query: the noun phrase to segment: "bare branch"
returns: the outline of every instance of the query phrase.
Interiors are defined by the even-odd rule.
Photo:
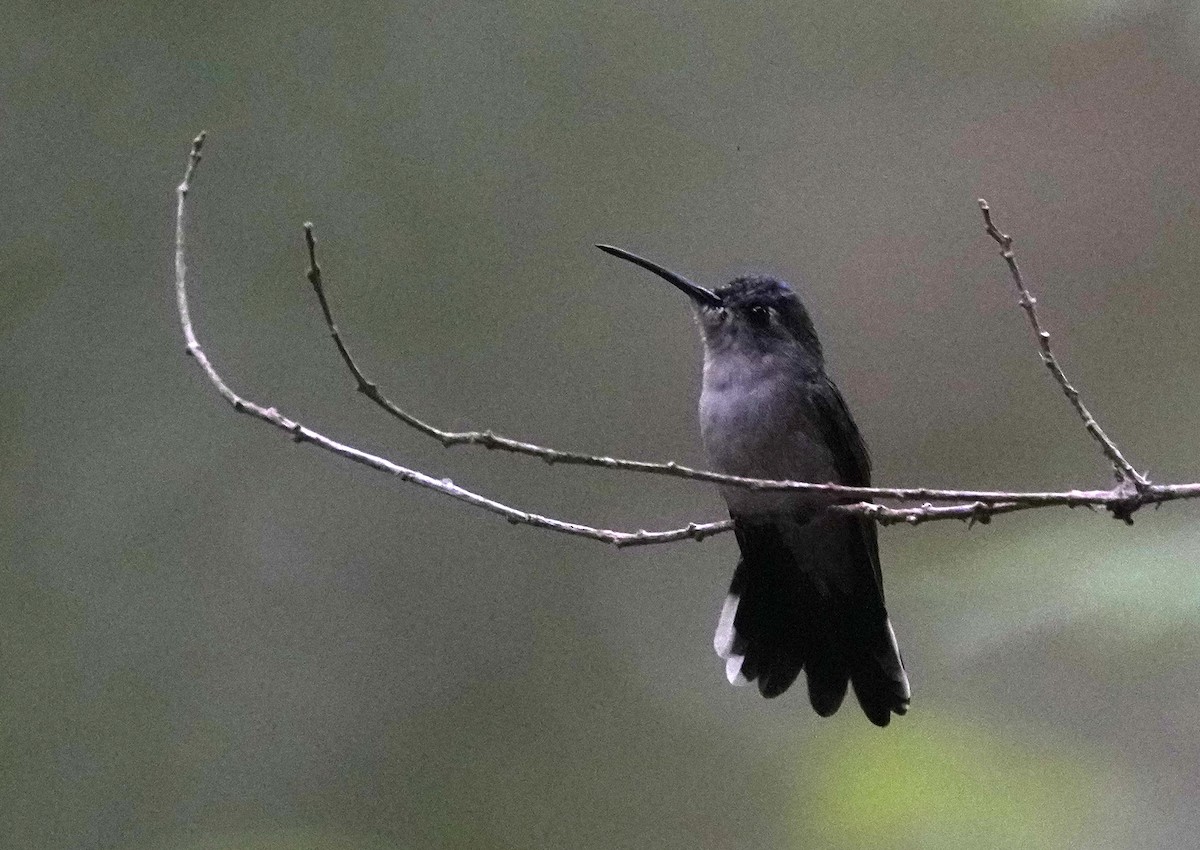
[[[970,526],[989,523],[993,515],[1032,509],[1038,506],[1018,501],[996,502],[976,502],[957,505],[937,506],[926,503],[918,507],[902,508],[892,508],[866,502],[843,506],[835,506],[835,509],[872,519],[881,525],[904,524],[915,525],[934,520],[956,519],[965,521]]]
[[[555,450],[482,432],[443,432],[405,413],[381,395],[356,366],[335,324],[324,292],[311,223],[305,226],[310,265],[308,276],[320,300],[325,319],[344,362],[357,380],[362,391],[398,418],[447,444],[474,444],[542,457],[549,462],[574,463],[693,479],[758,490],[793,490],[810,493],[816,502],[828,500],[827,510],[868,518],[884,525],[900,523],[911,525],[948,519],[987,523],[996,514],[1053,506],[1102,506],[1126,522],[1144,505],[1200,497],[1200,484],[1157,485],[1146,482],[1136,489],[1124,483],[1110,490],[1074,490],[1059,492],[1019,492],[922,488],[878,488],[751,479],[692,469],[675,464],[624,460]],[[178,312],[187,350],[219,393],[237,411],[272,425],[296,442],[310,443],[339,456],[504,517],[512,524],[523,524],[624,547],[703,539],[732,529],[730,521],[696,523],[661,531],[624,531],[605,529],[549,517],[509,506],[459,486],[335,440],[281,414],[276,408],[264,406],[241,397],[224,382],[198,341],[190,315],[186,284],[185,229],[186,200],[199,162],[206,134],[200,133],[193,142],[183,180],[178,186],[175,283]],[[1007,246],[1005,255],[1025,297],[1030,301]],[[922,504],[891,508],[870,501],[880,499]],[[1003,246],[1012,242],[993,227],[984,204],[985,219]],[[1044,339],[1031,304],[1025,305],[1040,339]],[[959,502],[947,505],[933,505],[929,500]],[[850,499],[867,500],[836,504]]]
[[[382,395],[376,384],[367,379],[357,365],[349,351],[334,321],[324,288],[322,274],[316,258],[316,243],[313,224],[307,221],[304,225],[305,240],[309,259],[307,276],[319,301],[326,324],[342,359],[355,378],[358,390],[386,411],[411,427],[440,441],[446,446],[469,441],[464,439],[455,439],[461,436],[442,431],[403,411]]]
[[[218,392],[236,410],[275,427],[299,443],[309,443],[353,462],[395,475],[403,481],[415,484],[499,515],[514,524],[523,524],[609,543],[620,547],[673,542],[686,539],[698,540],[727,531],[732,527],[731,521],[689,523],[686,527],[664,531],[644,531],[629,532],[605,529],[564,521],[511,507],[461,487],[446,478],[439,479],[336,441],[281,414],[273,407],[265,407],[244,398],[232,390],[213,366],[196,337],[189,310],[186,283],[185,230],[186,199],[198,164],[205,134],[201,133],[193,142],[185,175],[178,188],[175,278],[178,313],[187,345],[187,353],[194,358]]]
[[[1083,422],[1086,429],[1099,444],[1106,457],[1112,462],[1119,480],[1130,482],[1138,493],[1145,493],[1150,486],[1149,480],[1134,469],[1115,444],[1100,426],[1083,402],[1079,392],[1068,380],[1051,348],[1050,335],[1042,326],[1036,310],[1036,298],[1031,294],[1015,259],[1012,236],[1002,232],[994,225],[989,204],[982,197],[978,201],[984,220],[987,234],[993,238],[1001,248],[1001,255],[1006,262],[1019,294],[1019,304],[1025,312],[1038,341],[1041,359],[1046,365]]]
[[[316,255],[316,242],[311,222],[304,225],[309,261],[308,277],[318,298],[328,328],[341,357],[357,383],[357,389],[387,413],[446,446],[472,445],[540,458],[550,464],[582,465],[701,481],[753,490],[791,490],[825,497],[832,502],[842,499],[876,500],[910,502],[958,502],[963,504],[934,508],[904,508],[896,511],[866,502],[841,506],[841,510],[874,518],[882,524],[905,522],[915,524],[933,519],[956,518],[982,522],[992,514],[1034,507],[1100,505],[1125,518],[1125,513],[1146,503],[1193,496],[1159,487],[1142,493],[1143,499],[1130,500],[1131,494],[1120,489],[1079,491],[1014,493],[1006,491],[911,488],[859,487],[838,484],[754,479],[688,467],[674,462],[651,462],[562,450],[500,435],[490,430],[457,432],[440,429],[399,407],[372,382],[353,359],[334,320]],[[986,512],[976,506],[981,504],[995,508]]]

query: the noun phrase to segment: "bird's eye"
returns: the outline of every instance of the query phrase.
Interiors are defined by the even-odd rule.
[[[770,308],[763,306],[757,305],[749,308],[746,312],[747,317],[751,324],[758,326],[766,326],[770,320]]]

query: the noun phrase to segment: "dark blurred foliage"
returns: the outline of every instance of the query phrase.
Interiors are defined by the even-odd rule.
[[[1161,481],[1200,480],[1195,444],[1200,358],[1194,278],[1200,251],[1200,16],[1187,4],[1102,0],[869,3],[53,3],[8,1],[0,44],[0,399],[0,843],[3,847],[270,850],[276,848],[1189,847],[1200,824],[1200,539],[1189,503],[1141,513],[1132,529],[1083,510],[1038,511],[972,529],[944,523],[882,534],[889,601],[915,685],[912,714],[878,731],[851,706],[822,722],[795,692],[771,703],[726,685],[709,639],[735,556],[732,539],[627,552],[520,528],[283,440],[229,411],[184,356],[170,291],[173,191],[195,132],[212,132],[193,198],[193,293],[198,331],[235,387],[336,436],[537,511],[621,527],[665,527],[721,514],[708,487],[565,468],[468,449],[448,451],[396,427],[355,394],[334,355],[303,277],[302,221],[315,220],[332,297],[362,365],[415,410],[447,425],[488,427],[566,447],[702,464],[694,421],[699,349],[679,294],[591,249],[596,240],[628,245],[710,285],[749,269],[794,280],[818,319],[832,367],[873,447],[880,483],[1032,488],[1105,485],[1104,464],[1042,368],[974,199],[985,195],[1016,242],[1068,370],[1127,455]]]

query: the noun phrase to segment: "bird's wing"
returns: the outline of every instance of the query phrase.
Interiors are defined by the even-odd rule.
[[[817,424],[831,452],[840,483],[853,486],[870,486],[871,462],[867,448],[839,390],[829,378],[823,376],[809,384],[808,391],[812,408],[816,411]]]
[[[832,455],[839,483],[854,486],[871,486],[871,463],[867,447],[838,388],[827,376],[809,383],[808,389],[811,406],[816,413],[816,423]],[[883,601],[883,589],[878,550],[877,527],[872,520],[860,519],[857,524],[861,530],[863,547],[872,567],[881,605]]]

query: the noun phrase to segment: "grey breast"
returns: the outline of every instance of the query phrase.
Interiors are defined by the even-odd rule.
[[[702,440],[713,467],[724,473],[759,478],[800,480],[821,483],[836,479],[836,472],[832,457],[813,418],[804,383],[786,365],[772,359],[729,356],[706,359],[699,411]],[[756,492],[733,488],[720,488],[732,512],[741,514],[791,511],[806,501],[800,494],[781,492]]]

